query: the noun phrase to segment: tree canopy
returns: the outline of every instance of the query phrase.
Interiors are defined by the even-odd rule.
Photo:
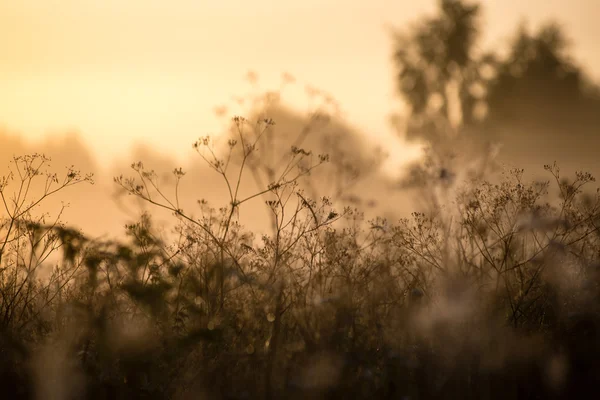
[[[480,49],[479,42],[482,32],[481,8],[479,4],[460,0],[440,0],[438,12],[435,16],[424,18],[406,31],[397,33],[394,60],[397,72],[398,92],[408,107],[405,130],[406,139],[422,141],[436,148],[456,148],[458,143],[470,142],[479,151],[478,143],[500,142],[504,147],[500,160],[521,163],[528,161],[538,164],[555,160],[565,162],[578,161],[581,168],[595,166],[590,144],[598,142],[598,124],[600,120],[600,91],[571,56],[571,44],[563,29],[555,22],[549,22],[533,31],[525,25],[519,26],[508,46],[507,55],[497,50]]]

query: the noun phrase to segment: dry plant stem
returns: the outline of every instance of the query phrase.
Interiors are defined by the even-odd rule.
[[[152,204],[171,211],[179,218],[193,224],[203,230],[220,249],[218,278],[219,286],[219,309],[223,309],[225,292],[224,284],[225,278],[226,256],[235,264],[239,272],[243,277],[243,282],[250,282],[244,270],[235,256],[226,244],[234,216],[239,213],[239,209],[241,205],[257,197],[270,193],[275,194],[289,186],[293,187],[300,177],[308,174],[319,165],[326,161],[326,157],[320,157],[320,162],[301,170],[289,179],[288,176],[294,167],[298,167],[301,159],[311,154],[301,149],[293,148],[289,163],[281,173],[279,179],[274,180],[275,171],[265,166],[267,177],[271,182],[268,187],[242,199],[239,199],[239,190],[244,170],[255,150],[259,141],[264,135],[268,127],[274,124],[271,120],[265,119],[263,128],[257,123],[257,133],[252,141],[248,142],[243,129],[246,120],[240,117],[234,117],[234,121],[241,146],[241,163],[237,172],[235,182],[230,181],[227,170],[230,164],[232,150],[237,145],[237,141],[229,140],[229,152],[225,161],[221,161],[215,153],[209,146],[210,140],[207,136],[195,143],[194,147],[198,153],[209,166],[223,177],[230,197],[230,204],[222,226],[221,235],[213,233],[209,226],[187,215],[179,206],[179,195],[175,193],[175,203],[172,203],[156,184],[154,171],[144,172],[142,163],[132,164],[142,185],[136,185],[133,180],[121,177],[115,178],[116,182],[127,191]],[[276,211],[273,215],[273,221],[276,239],[275,244],[276,249],[272,267],[274,272],[277,268],[282,255],[288,252],[302,236],[320,228],[321,224],[315,220],[314,228],[301,234],[282,251],[280,237],[283,226],[285,206],[279,199],[281,217]],[[176,178],[176,191],[179,184],[179,180],[184,174],[181,169],[174,171]],[[250,166],[255,178],[259,176],[260,164]],[[208,148],[211,159],[202,154],[199,147]],[[163,201],[155,200],[149,191],[151,187]],[[331,218],[326,223],[333,223],[337,219]],[[305,206],[309,204],[303,199]]]
[[[65,177],[60,181],[58,175],[46,171],[51,159],[39,154],[14,157],[9,166],[9,173],[0,180],[0,197],[8,218],[0,219],[0,229],[4,235],[0,249],[0,272],[2,304],[2,326],[7,327],[18,323],[17,329],[22,329],[29,322],[34,320],[54,299],[57,294],[50,295],[50,286],[56,283],[61,291],[77,272],[77,268],[72,268],[69,274],[53,274],[45,283],[36,278],[38,271],[52,255],[64,245],[58,233],[63,229],[60,219],[65,208],[64,204],[52,222],[46,223],[47,213],[35,218],[32,211],[45,200],[66,188],[84,182],[93,183],[91,174],[83,176],[72,167],[67,169]],[[45,290],[47,295],[35,313],[31,309],[33,304]],[[18,186],[11,196],[6,191],[15,180]],[[39,194],[33,194],[35,188],[42,190]],[[33,313],[26,319],[27,312]],[[8,269],[10,276],[4,274]],[[37,284],[41,286],[34,289]]]
[[[276,299],[275,318],[273,322],[273,331],[270,342],[267,358],[267,362],[264,379],[265,379],[264,386],[265,400],[271,400],[274,395],[272,385],[273,387],[273,371],[274,365],[277,359],[279,344],[279,339],[281,328],[281,319],[285,310],[283,308],[283,300],[284,287],[281,283]]]

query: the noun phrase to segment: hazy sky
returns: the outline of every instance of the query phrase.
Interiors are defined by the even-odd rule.
[[[289,72],[298,79],[297,89],[284,92],[284,99],[302,108],[308,105],[303,86],[309,84],[329,92],[340,102],[348,120],[375,138],[387,138],[392,134],[385,119],[395,109],[393,71],[390,61],[392,49],[386,26],[400,27],[435,8],[435,0],[251,0],[126,0],[0,0],[0,126],[34,140],[47,133],[79,130],[101,158],[124,154],[136,140],[158,145],[163,151],[183,154],[198,136],[218,131],[219,125],[212,112],[215,106],[232,103],[231,97],[244,95],[249,89],[243,78],[248,70],[256,71],[265,90],[276,89],[282,72]],[[600,53],[598,49],[600,0],[489,0],[484,2],[485,44],[499,46],[525,16],[534,26],[551,17],[562,22],[575,43],[574,53],[595,79],[600,78]],[[390,143],[389,149],[396,151],[402,148]]]

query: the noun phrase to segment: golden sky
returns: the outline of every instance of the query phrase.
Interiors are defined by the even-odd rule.
[[[212,110],[216,105],[231,104],[232,96],[242,96],[250,90],[243,77],[248,70],[256,71],[265,90],[276,89],[282,72],[288,72],[298,79],[297,89],[286,90],[283,98],[301,109],[309,105],[303,91],[305,83],[324,90],[339,101],[348,120],[376,139],[386,140],[391,150],[403,155],[401,143],[391,141],[392,132],[386,121],[389,114],[398,108],[394,96],[393,70],[390,61],[392,49],[386,26],[400,27],[435,8],[435,0],[171,0],[0,0],[0,126],[32,139],[54,132],[80,131],[100,159],[123,155],[133,143],[141,141],[158,146],[165,152],[184,154],[196,138],[220,129]],[[574,54],[595,78],[600,78],[600,55],[598,49],[600,0],[484,0],[485,44],[499,46],[525,16],[534,26],[551,17],[561,21],[575,44]]]

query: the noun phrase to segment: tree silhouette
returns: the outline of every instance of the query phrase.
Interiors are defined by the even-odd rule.
[[[504,146],[499,159],[523,166],[544,164],[555,160],[568,167],[574,162],[578,163],[577,167],[590,169],[596,166],[593,150],[600,118],[600,90],[586,76],[570,55],[570,44],[558,23],[547,23],[533,33],[524,26],[519,27],[510,45],[508,55],[504,57],[496,51],[484,51],[477,46],[480,35],[480,5],[460,0],[440,0],[438,14],[430,18],[424,18],[407,32],[396,35],[394,58],[398,73],[398,91],[409,107],[406,118],[405,135],[408,140],[423,141],[433,147],[438,157],[444,150],[460,148],[464,152],[480,152],[484,143],[499,142]]]
[[[590,152],[590,143],[597,143],[597,127],[599,122],[600,98],[597,87],[588,80],[581,68],[577,66],[569,54],[569,43],[560,27],[554,23],[547,23],[534,34],[524,27],[520,27],[511,46],[510,55],[498,65],[497,76],[489,85],[487,101],[489,113],[484,124],[485,130],[492,137],[503,142],[519,162],[525,162],[528,157],[535,153],[539,156],[569,162],[575,159],[580,163],[579,167],[593,168],[595,155]]]
[[[475,86],[487,84],[480,68],[493,60],[491,54],[475,55],[475,48],[479,35],[480,6],[456,0],[441,0],[439,14],[432,18],[424,19],[409,32],[396,34],[396,48],[394,57],[398,71],[398,89],[410,107],[410,116],[407,129],[407,139],[424,139],[428,141],[438,141],[443,136],[465,124],[470,124],[476,115],[479,99]]]

